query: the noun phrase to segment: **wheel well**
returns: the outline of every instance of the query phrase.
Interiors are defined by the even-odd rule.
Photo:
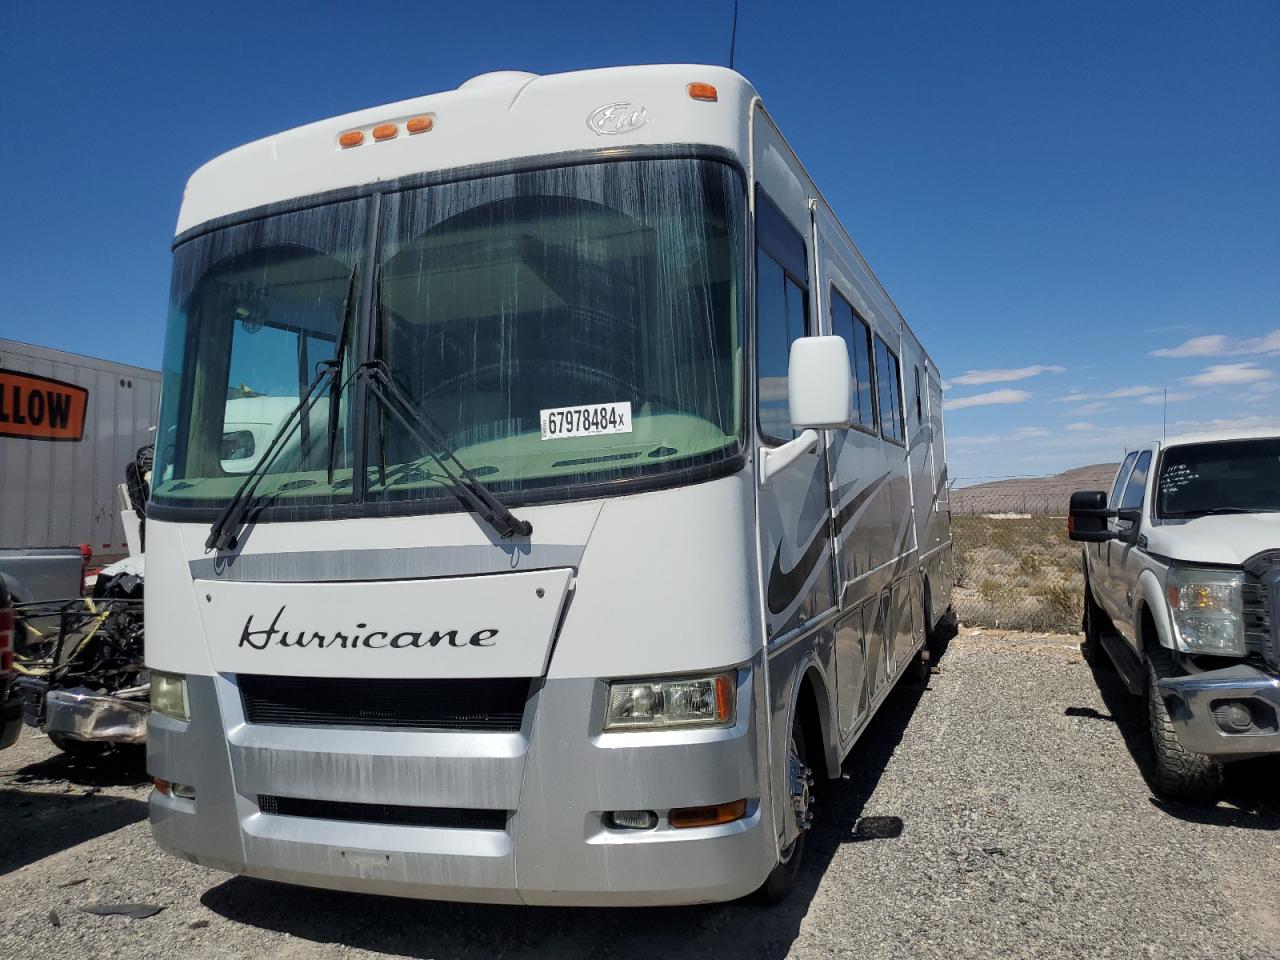
[[[808,764],[811,768],[820,769],[825,768],[829,776],[838,775],[838,761],[835,762],[836,772],[832,772],[834,752],[826,735],[826,725],[818,691],[820,680],[815,680],[812,669],[803,676],[796,703],[796,713],[805,741]],[[823,758],[821,766],[818,761]]]
[[[1158,631],[1154,617],[1148,605],[1143,602],[1138,623],[1138,644],[1144,658],[1146,657],[1148,648],[1152,646],[1161,646]]]

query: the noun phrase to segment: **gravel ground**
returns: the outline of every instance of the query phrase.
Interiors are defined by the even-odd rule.
[[[145,786],[132,777],[71,762],[30,731],[0,761],[0,958],[181,957],[187,958],[408,956],[417,958],[560,957],[976,957],[1280,957],[1280,892],[1275,881],[1280,821],[1280,776],[1272,761],[1231,768],[1226,801],[1209,810],[1169,805],[1153,798],[1142,776],[1141,714],[1108,672],[1095,676],[1080,659],[1074,638],[965,630],[950,643],[927,690],[903,686],[896,691],[845,765],[845,778],[825,786],[799,889],[782,907],[766,910],[745,904],[653,910],[581,910],[486,907],[403,901],[293,888],[227,876],[166,857],[153,846],[146,823]],[[81,906],[142,901],[165,908],[149,919],[86,915]]]

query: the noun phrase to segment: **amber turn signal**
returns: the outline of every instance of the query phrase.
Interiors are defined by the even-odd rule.
[[[718,100],[718,93],[716,87],[712,84],[701,82],[688,83],[687,90],[688,94],[691,98],[696,100],[714,102]]]
[[[733,802],[703,806],[672,809],[668,815],[668,822],[672,828],[679,829],[720,825],[742,819],[746,814],[747,799],[741,799]]]

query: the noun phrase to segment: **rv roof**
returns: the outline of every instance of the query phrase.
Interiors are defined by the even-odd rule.
[[[308,124],[241,146],[206,163],[189,180],[177,224],[177,234],[214,219],[281,201],[423,173],[541,155],[606,150],[642,145],[699,144],[725,148],[747,163],[747,110],[756,92],[740,74],[722,67],[691,65],[651,65],[600,69],[542,76],[509,71],[473,77],[458,89],[395,102]],[[694,100],[687,89],[691,83],[710,83],[717,89],[717,101]],[[354,130],[364,134],[359,146],[342,148],[338,137]],[[429,129],[409,134],[406,121],[416,117],[430,117]],[[376,141],[372,129],[382,124],[395,124],[395,137]]]

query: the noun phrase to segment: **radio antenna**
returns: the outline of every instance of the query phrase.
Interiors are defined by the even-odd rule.
[[[736,41],[736,31],[738,20],[738,12],[739,4],[738,0],[734,0],[733,9],[733,15],[731,31],[730,46],[728,66],[733,70],[734,64]]]
[[[1167,397],[1168,391],[1166,386],[1163,390],[1163,435],[1162,440],[1167,440]]]

